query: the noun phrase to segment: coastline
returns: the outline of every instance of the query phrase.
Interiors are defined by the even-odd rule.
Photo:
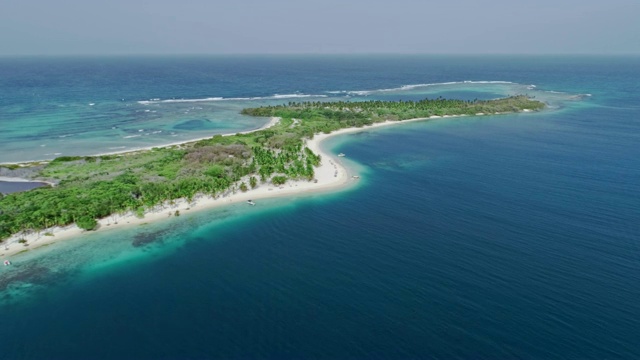
[[[117,151],[115,152],[99,153],[95,155],[90,155],[96,157],[101,156],[125,154],[133,153],[152,150],[154,148],[165,148],[174,146],[178,146],[212,138],[214,135],[212,136],[204,137],[177,142],[156,146],[149,146],[140,148]],[[11,182],[19,182],[40,183],[55,187],[58,183],[47,180],[39,179],[29,179],[25,178],[0,176],[0,181]],[[222,136],[230,136],[238,134],[247,134],[267,129],[274,126],[279,123],[280,118],[275,117],[271,117],[269,121],[259,128],[242,132],[235,133],[219,134]],[[44,160],[34,160],[19,162],[0,163],[0,165],[19,165],[35,163],[47,163],[54,159],[46,159]]]
[[[49,185],[50,186],[56,186],[56,183],[50,181],[42,180],[34,180],[16,177],[6,177],[0,176],[0,182],[19,183],[39,183],[43,186]]]
[[[216,134],[204,137],[195,138],[161,145],[152,145],[143,147],[119,150],[118,151],[98,153],[93,155],[86,155],[95,157],[100,156],[115,155],[140,152],[141,151],[147,151],[156,148],[164,148],[197,142],[203,140],[210,139],[214,136],[218,135],[225,136],[232,136],[238,134],[247,134],[267,129],[277,124],[281,119],[277,117],[271,117],[269,121],[261,127],[254,129],[240,132],[220,134]],[[55,159],[49,159],[30,160],[15,162],[6,162],[0,163],[0,165],[19,165],[37,163],[47,163]],[[10,180],[4,180],[0,179],[2,181],[43,182],[56,185],[43,180],[35,180],[11,177],[6,177],[3,179],[12,179]]]
[[[0,176],[0,181],[9,182],[37,182],[46,183],[45,181],[37,180],[31,180],[23,178],[15,177],[8,177]]]
[[[281,186],[270,184],[259,184],[255,189],[251,189],[246,192],[239,191],[219,196],[215,198],[209,195],[198,195],[190,202],[185,199],[178,199],[147,210],[142,218],[136,217],[134,213],[116,214],[98,220],[98,227],[91,232],[104,232],[113,229],[120,229],[165,219],[174,215],[177,210],[181,213],[186,211],[190,212],[206,210],[233,204],[241,203],[252,200],[325,192],[341,189],[355,182],[354,173],[343,165],[338,156],[325,151],[321,145],[324,141],[335,136],[359,132],[392,125],[443,118],[463,117],[468,115],[446,115],[395,121],[387,121],[361,127],[355,127],[342,129],[329,133],[316,134],[313,139],[306,139],[306,146],[315,153],[321,156],[321,164],[315,170],[315,182],[301,180],[289,181]],[[31,251],[57,242],[79,237],[88,232],[73,224],[63,227],[58,226],[26,234],[15,234],[7,239],[0,248],[0,257],[3,261],[26,251]],[[270,127],[278,123],[279,118],[272,118],[270,122],[260,129],[250,131],[256,131]],[[190,143],[199,140],[190,140],[184,142],[153,147],[167,147]],[[17,241],[25,239],[27,246]],[[123,153],[146,150],[140,149]],[[234,134],[226,134],[222,136],[229,136]]]
[[[271,117],[269,121],[264,125],[258,128],[241,132],[221,134],[217,134],[209,136],[192,139],[160,145],[154,146],[150,146],[133,149],[129,149],[112,152],[101,153],[91,156],[99,156],[116,155],[129,153],[133,153],[141,151],[147,151],[156,148],[165,148],[187,144],[209,139],[210,139],[214,136],[220,135],[225,137],[234,135],[239,134],[248,134],[259,131],[267,129],[274,126],[280,122],[280,118],[276,117]]]

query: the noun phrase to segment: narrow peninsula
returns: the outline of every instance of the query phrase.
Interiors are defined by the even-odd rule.
[[[64,156],[48,161],[0,166],[7,173],[49,183],[55,185],[0,196],[0,240],[3,244],[0,256],[7,257],[34,246],[62,239],[62,235],[77,236],[80,232],[125,223],[135,224],[137,219],[151,220],[179,215],[179,211],[191,208],[195,201],[204,199],[212,205],[284,195],[339,186],[351,179],[337,161],[320,149],[319,142],[330,134],[358,131],[364,128],[439,117],[489,115],[542,110],[545,106],[542,102],[520,95],[501,99],[467,101],[438,98],[418,101],[314,102],[294,102],[283,105],[243,109],[242,114],[278,119],[269,126],[256,131],[225,136],[217,135],[207,139],[117,154],[90,156]]]

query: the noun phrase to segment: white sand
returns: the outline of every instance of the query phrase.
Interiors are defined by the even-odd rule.
[[[176,210],[182,213],[207,209],[254,200],[315,192],[324,192],[343,187],[356,180],[352,178],[355,174],[350,173],[341,163],[340,158],[323,150],[320,145],[325,139],[338,135],[358,132],[374,128],[417,121],[439,118],[437,115],[432,117],[399,121],[388,121],[360,128],[349,128],[335,131],[330,134],[315,134],[314,139],[306,141],[306,145],[315,153],[320,155],[322,159],[321,164],[315,171],[315,178],[318,182],[298,181],[289,181],[280,187],[269,184],[260,184],[255,188],[244,193],[240,191],[216,198],[204,195],[199,195],[190,203],[184,199],[175,200],[172,204],[166,203],[146,212],[144,218],[138,218],[131,212],[121,215],[115,214],[106,218],[99,220],[99,228],[93,232],[103,232],[128,226],[134,226],[163,219],[174,215]],[[86,232],[74,225],[63,227],[55,227],[44,230],[37,233],[17,234],[6,240],[4,244],[0,245],[0,257],[8,258],[28,249],[32,250],[56,242],[80,236]],[[273,119],[265,128],[275,125],[279,119]],[[28,247],[17,241],[21,239],[27,240]],[[52,236],[43,235],[46,233],[54,234]],[[181,144],[196,141],[192,140]],[[171,146],[179,144],[164,145]]]
[[[10,177],[6,177],[0,176],[0,181],[11,182],[42,182],[40,181],[35,181],[27,179],[22,178]]]

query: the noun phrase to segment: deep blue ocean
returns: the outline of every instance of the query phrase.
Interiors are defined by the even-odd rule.
[[[123,150],[257,128],[268,120],[238,116],[241,107],[304,100],[417,99],[427,97],[492,98],[523,92],[549,103],[549,109],[536,113],[445,119],[399,125],[333,138],[324,145],[334,153],[346,153],[345,162],[363,177],[357,185],[338,192],[259,201],[255,207],[238,205],[190,214],[133,228],[96,233],[14,257],[12,266],[0,269],[0,359],[411,359],[640,359],[640,57],[551,56],[204,56],[200,57],[168,57],[0,58],[0,163]]]

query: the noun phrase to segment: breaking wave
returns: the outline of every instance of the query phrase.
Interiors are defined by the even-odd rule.
[[[504,85],[511,85],[520,87],[524,90],[540,91],[537,86],[532,84],[528,85],[509,81],[497,80],[477,81],[468,80],[464,81],[457,81],[434,83],[426,83],[402,85],[398,87],[367,90],[342,90],[324,91],[324,94],[302,94],[298,93],[288,94],[276,94],[271,96],[259,97],[232,97],[228,98],[222,97],[213,97],[190,99],[164,99],[156,98],[137,102],[140,104],[147,105],[165,103],[187,103],[206,102],[229,101],[273,100],[284,99],[307,98],[316,98],[360,96],[367,96],[377,94],[407,91],[423,88],[445,86],[450,86],[470,84],[475,85],[489,84]],[[544,92],[558,94],[567,94],[559,91],[541,90]],[[580,94],[583,96],[591,96],[588,94]]]
[[[507,81],[456,81],[454,82],[428,83],[403,85],[399,87],[382,89],[370,90],[354,90],[348,91],[344,90],[340,91],[327,91],[327,93],[333,94],[356,95],[364,96],[376,93],[392,92],[413,90],[419,88],[438,86],[458,85],[463,84],[497,84],[516,85],[518,84],[513,82]],[[529,86],[535,87],[535,85],[531,85]]]
[[[138,101],[139,104],[146,105],[162,103],[181,103],[204,102],[227,101],[235,101],[258,100],[272,100],[294,98],[323,98],[328,96],[326,95],[298,94],[275,94],[275,95],[264,97],[241,97],[231,98],[217,97],[213,97],[194,99],[168,99],[164,100],[158,99],[154,99],[142,101]]]

